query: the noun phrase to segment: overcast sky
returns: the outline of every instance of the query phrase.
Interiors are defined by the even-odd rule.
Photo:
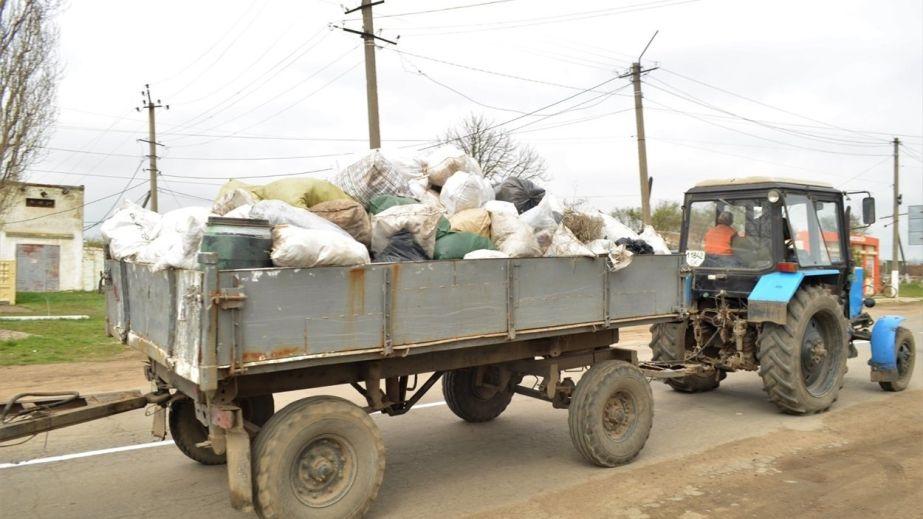
[[[643,58],[644,67],[660,67],[646,74],[644,89],[649,164],[655,200],[680,200],[685,189],[705,178],[768,175],[824,180],[849,190],[869,189],[877,196],[879,216],[891,215],[891,139],[897,135],[906,143],[901,162],[903,206],[923,203],[923,13],[920,0],[860,1],[621,0],[617,1],[488,0],[389,0],[374,9],[380,36],[399,41],[377,52],[382,134],[386,146],[413,153],[471,112],[481,114],[515,132],[516,139],[534,146],[547,160],[551,177],[544,187],[563,197],[582,197],[601,209],[639,204],[638,164],[632,99],[627,79],[619,79],[656,30],[661,31]],[[144,83],[171,109],[157,112],[162,174],[161,210],[209,203],[224,178],[321,170],[349,160],[342,155],[367,149],[367,124],[361,38],[329,27],[329,23],[360,29],[361,23],[334,1],[215,2],[73,1],[60,16],[60,52],[66,68],[59,90],[60,115],[45,159],[33,169],[29,181],[86,185],[87,202],[123,191],[132,199],[144,197],[143,170],[129,182],[146,150],[147,114],[135,112]],[[86,222],[93,223],[109,211],[116,197],[87,205]],[[883,256],[890,259],[890,228],[881,223],[871,231],[883,241]],[[904,247],[909,256],[923,259],[923,247]],[[572,96],[576,96],[532,115],[524,115]]]

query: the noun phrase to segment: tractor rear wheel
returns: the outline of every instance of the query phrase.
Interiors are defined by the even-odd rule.
[[[759,373],[770,400],[782,411],[791,414],[808,414],[826,411],[834,403],[843,384],[848,353],[848,326],[843,309],[838,299],[825,288],[818,286],[808,286],[800,288],[788,305],[786,324],[765,323],[757,342],[758,347]]]
[[[692,328],[685,323],[660,323],[651,326],[650,330],[652,336],[650,347],[653,353],[652,360],[657,361],[667,361],[684,362],[686,345],[694,343]],[[719,387],[720,381],[725,375],[724,371],[719,371],[719,378],[713,375],[689,375],[681,377],[664,379],[664,382],[678,392],[689,393],[696,393],[710,391]]]

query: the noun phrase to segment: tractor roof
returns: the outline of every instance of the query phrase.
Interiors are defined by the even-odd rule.
[[[830,184],[825,182],[789,178],[758,176],[752,177],[745,177],[714,179],[702,181],[689,190],[690,193],[709,192],[725,189],[729,190],[768,189],[776,188],[805,189],[828,192],[840,192]]]

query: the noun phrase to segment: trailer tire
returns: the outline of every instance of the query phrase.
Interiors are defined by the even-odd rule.
[[[478,368],[466,368],[450,371],[444,374],[442,380],[444,396],[448,407],[455,415],[468,422],[477,423],[487,422],[499,416],[509,405],[513,396],[513,386],[508,382],[503,389],[493,389],[477,385],[477,374]],[[488,370],[492,369],[489,365],[482,368]]]
[[[912,332],[906,328],[902,327],[898,327],[895,334],[895,346],[897,358],[898,379],[894,381],[884,382],[879,382],[880,387],[885,391],[894,392],[905,390],[908,386],[913,373],[915,362],[915,346]]]
[[[263,518],[325,518],[362,517],[377,496],[383,479],[385,464],[385,451],[377,426],[363,409],[344,399],[331,396],[313,396],[294,402],[272,417],[254,441],[252,461],[256,512]]]
[[[759,373],[763,381],[764,389],[773,403],[785,413],[802,415],[823,412],[830,408],[837,398],[844,381],[848,351],[848,326],[840,301],[828,290],[820,286],[803,286],[796,293],[787,306],[787,322],[783,325],[765,322],[757,341],[758,351]]]
[[[691,330],[686,323],[659,323],[651,326],[650,330],[652,338],[650,344],[653,361],[672,361],[681,362],[685,361],[684,354],[687,341],[693,340]],[[726,373],[722,370],[718,370],[717,378],[713,375],[689,375],[681,377],[663,379],[665,383],[676,391],[684,393],[699,393],[713,390],[719,388],[720,380],[726,377]]]
[[[649,436],[653,420],[653,400],[650,385],[639,368],[627,362],[614,360],[601,362],[592,366],[580,379],[573,394],[569,408],[568,423],[572,442],[579,453],[590,463],[604,467],[612,467],[629,462],[641,451]]]
[[[174,442],[181,452],[194,461],[206,465],[217,465],[226,464],[226,454],[216,454],[210,447],[200,447],[196,445],[208,440],[208,429],[195,417],[195,407],[193,401],[188,398],[182,398],[173,402],[170,407],[169,418],[169,430]],[[274,413],[274,401],[272,393],[243,399],[239,402],[245,420],[260,426],[264,425]]]

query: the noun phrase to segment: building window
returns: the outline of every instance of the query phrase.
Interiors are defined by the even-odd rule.
[[[26,206],[30,207],[55,208],[55,199],[39,198],[26,198]]]

